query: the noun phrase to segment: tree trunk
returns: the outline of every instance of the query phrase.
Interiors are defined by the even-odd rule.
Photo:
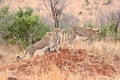
[[[118,26],[119,26],[120,18],[120,14],[119,14],[117,22],[115,28],[115,38],[117,38]]]
[[[59,28],[59,21],[57,17],[55,20],[54,18],[55,24],[55,28]]]

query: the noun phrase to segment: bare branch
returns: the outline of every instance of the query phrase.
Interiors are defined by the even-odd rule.
[[[48,8],[46,3],[45,0],[43,0],[43,2],[47,10],[50,15],[50,17],[52,17],[53,19],[53,17],[49,9]]]
[[[50,15],[53,19],[55,23],[55,28],[58,28],[59,27],[60,17],[62,15],[62,11],[66,8],[63,7],[66,7],[62,5],[65,4],[65,1],[60,2],[62,1],[60,0],[47,0],[49,3],[48,7],[45,1],[44,2],[45,6],[47,9]],[[50,9],[48,8],[49,6],[50,8]],[[51,11],[49,10],[51,9]]]

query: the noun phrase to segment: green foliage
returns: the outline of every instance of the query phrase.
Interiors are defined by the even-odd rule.
[[[1,8],[0,11],[0,18],[4,18],[9,12],[9,6],[5,6]]]
[[[5,6],[1,8],[0,11],[0,30],[1,34],[4,34],[4,29],[2,32],[3,27],[5,30],[7,26],[11,24],[11,22],[13,19],[12,20],[13,16],[14,15],[10,14],[9,10],[9,6]]]
[[[114,37],[115,33],[115,29],[116,23],[112,21],[110,24],[106,25],[102,25],[100,31],[101,29],[101,37],[105,37],[104,38],[108,36],[113,37]]]
[[[101,32],[101,37],[105,38],[107,36],[108,30],[108,26],[104,25],[102,25],[100,30]]]
[[[46,25],[40,20],[39,16],[33,14],[33,12],[32,8],[28,8],[24,10],[22,8],[18,8],[20,9],[14,14],[13,19],[10,23],[9,25],[8,23],[6,27],[5,25],[2,29],[3,32],[4,30],[5,34],[3,37],[5,39],[10,43],[13,44],[18,43],[24,47],[24,48],[29,45],[41,39],[46,33],[49,29],[47,25]]]

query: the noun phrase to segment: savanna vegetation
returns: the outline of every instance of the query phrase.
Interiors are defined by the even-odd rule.
[[[68,0],[43,0],[43,3],[36,7],[44,6],[47,12],[47,16],[44,16],[37,14],[35,9],[31,7],[17,7],[17,9],[13,11],[11,11],[11,6],[7,5],[0,6],[0,72],[2,72],[2,67],[10,64],[15,63],[15,67],[17,64],[16,71],[23,70],[22,77],[17,77],[21,80],[25,79],[30,80],[63,80],[119,80],[120,78],[120,9],[116,10],[112,10],[108,9],[108,11],[105,15],[104,11],[100,10],[101,5],[103,6],[102,7],[106,6],[110,7],[115,0],[106,0],[101,4],[96,0],[94,2],[94,7],[93,5],[91,8],[91,4],[92,6],[91,0],[83,0],[83,2],[82,6],[77,15],[79,15],[77,17],[71,14],[75,11],[69,10],[72,12],[68,13],[64,11],[67,11],[66,7],[72,4],[66,1]],[[85,28],[92,30],[97,29],[95,30],[99,30],[100,34],[96,37],[100,39],[93,39],[94,41],[88,45],[89,41],[82,36],[80,37],[77,36],[75,40],[70,44],[63,47],[63,51],[57,56],[53,52],[49,57],[49,54],[43,56],[42,58],[38,56],[34,58],[34,56],[30,62],[28,58],[28,62],[23,60],[23,63],[16,62],[16,56],[19,55],[23,55],[24,52],[28,46],[33,44],[42,39],[46,34],[48,32],[54,29],[55,28],[67,29],[70,27],[74,27],[77,26]],[[90,19],[85,21],[81,25],[82,20],[79,19],[79,17],[84,16],[82,19],[93,16],[94,14],[95,20],[93,21]],[[6,73],[0,74],[0,80],[5,80],[8,76],[9,71],[6,71]],[[23,77],[24,75],[23,73],[28,70],[29,71],[33,71],[33,76],[29,75]],[[73,54],[75,51],[73,50],[78,50],[77,55]],[[2,5],[2,1],[4,2],[5,0],[0,0],[0,5]],[[88,67],[91,71],[87,72]],[[70,68],[71,72],[67,72]],[[67,60],[70,56],[70,60],[67,61]],[[9,76],[13,75],[11,72]],[[68,66],[72,64],[72,67]],[[83,71],[81,67],[81,65],[83,67]],[[36,68],[36,65],[33,64],[38,64]],[[85,12],[89,13],[87,14],[87,16]],[[69,33],[72,35],[71,31]],[[85,60],[81,60],[84,58],[85,58]],[[77,60],[81,59],[80,61],[80,62]],[[107,73],[110,71],[112,73]],[[67,52],[68,49],[69,55]],[[84,51],[82,52],[84,53],[80,52],[79,51]],[[62,60],[63,58],[63,62],[62,64]],[[45,65],[44,61],[46,61]],[[26,66],[27,64],[27,68],[26,70]],[[74,69],[78,69],[77,71]],[[39,50],[38,53],[40,53]],[[59,58],[57,57],[60,56]],[[36,63],[38,62],[39,64]],[[12,67],[11,70],[12,72]],[[65,69],[66,71],[63,70]],[[78,71],[81,70],[80,72]],[[83,74],[84,76],[81,75]],[[11,80],[11,76],[10,79]]]
[[[35,43],[35,42],[40,40],[40,39],[46,34],[47,30],[48,32],[50,27],[43,22],[41,21],[40,16],[36,15],[38,14],[33,14],[33,9],[29,7],[28,7],[25,9],[19,8],[18,11],[17,11],[14,13],[9,12],[9,6],[5,6],[1,8],[0,11],[0,16],[1,28],[0,26],[1,38],[2,38],[8,42],[8,43],[13,44],[18,44],[25,48],[26,47],[31,44]]]

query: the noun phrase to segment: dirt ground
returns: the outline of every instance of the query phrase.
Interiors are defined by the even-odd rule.
[[[100,56],[98,55],[94,55],[84,50],[78,49],[80,50],[70,49],[61,49],[59,54],[54,52],[48,53],[44,55],[40,56],[37,56],[32,58],[28,60],[24,60],[19,62],[16,64],[9,65],[5,67],[1,67],[0,70],[0,80],[42,80],[44,79],[38,78],[42,75],[40,74],[48,74],[53,71],[57,68],[57,72],[54,74],[56,74],[60,71],[61,74],[65,73],[64,74],[64,76],[68,76],[70,74],[79,75],[80,77],[80,79],[75,79],[78,80],[115,80],[115,76],[119,75],[120,73],[120,64],[119,66],[120,57],[118,57],[114,56],[113,62],[114,61],[116,65],[111,64],[106,61],[105,57]],[[105,78],[97,79],[96,77],[97,75],[107,77],[109,77],[109,79]],[[58,78],[61,80],[71,80],[66,77],[63,79]],[[44,80],[52,80],[53,79],[48,79],[48,78]],[[52,75],[50,76],[54,77],[56,76]],[[88,79],[88,77],[91,77],[91,79]],[[54,80],[58,80],[56,77]],[[118,78],[117,80],[119,80]],[[36,75],[38,76],[35,76]]]

